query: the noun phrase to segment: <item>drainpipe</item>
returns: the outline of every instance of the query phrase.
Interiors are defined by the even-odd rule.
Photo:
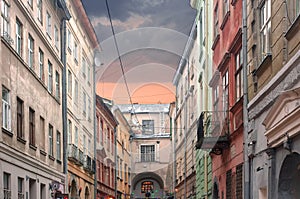
[[[173,134],[174,132],[173,141],[173,155],[174,153],[173,158],[174,156],[173,163],[173,178],[174,188],[173,192],[174,194],[174,198],[176,198],[176,168],[177,170],[176,165],[177,167],[176,162],[176,140],[177,128],[177,124],[174,119],[174,129]],[[177,106],[175,102],[175,110],[173,111],[176,111],[176,108]]]
[[[243,101],[243,124],[244,132],[243,130],[244,148],[244,179],[243,183],[244,191],[244,199],[250,199],[250,169],[248,154],[248,111],[247,107],[248,103],[248,91],[247,70],[247,0],[242,0],[242,44],[243,64],[243,88],[244,92]]]
[[[206,82],[208,82],[208,69],[209,65],[208,60],[209,62],[208,45],[208,34],[209,30],[208,25],[209,25],[208,20],[208,0],[206,0],[205,3],[205,12],[206,15],[205,20],[205,27],[206,31],[205,32],[205,52],[206,56],[205,65],[205,70],[204,74],[205,76],[204,80],[207,81],[204,83],[204,97],[205,95],[204,104],[204,110],[208,111],[208,85]],[[205,184],[204,185],[205,199],[209,198],[208,197],[208,168],[207,153],[208,152],[204,151],[204,180]]]
[[[114,179],[115,183],[114,181],[115,187],[115,199],[117,198],[117,164],[116,166],[117,162],[117,127],[115,127],[114,130],[114,143],[115,151],[114,149],[115,153],[114,155],[115,165],[115,175]],[[126,175],[126,173],[123,174]]]
[[[95,54],[98,54],[94,52],[94,56],[93,71],[93,98],[94,116],[94,162],[95,160],[94,169],[94,199],[96,199],[97,193],[97,146],[96,148],[97,141],[96,143],[97,137],[97,130],[96,128],[97,124],[96,107],[96,79],[95,81],[96,75],[96,71],[95,66],[96,68],[95,58]]]
[[[65,175],[65,193],[69,191],[68,188],[68,167],[67,169],[68,164],[68,160],[67,153],[68,149],[67,136],[67,91],[66,82],[67,84],[66,77],[67,73],[66,56],[66,19],[62,19],[61,24],[61,51],[61,60],[63,64],[62,81],[62,110],[63,130],[63,172]]]

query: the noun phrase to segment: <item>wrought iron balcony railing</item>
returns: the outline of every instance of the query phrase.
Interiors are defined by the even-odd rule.
[[[92,165],[92,160],[90,156],[86,155],[85,156],[85,160],[83,166],[83,168],[87,171],[91,173],[93,172]]]
[[[77,146],[73,144],[69,144],[68,147],[68,158],[69,160],[74,162],[78,162],[79,159],[78,154],[78,150]]]
[[[222,154],[223,149],[225,149],[229,147],[229,112],[227,111],[206,111],[202,112],[198,120],[197,139],[196,149],[210,149],[212,153],[219,155]]]

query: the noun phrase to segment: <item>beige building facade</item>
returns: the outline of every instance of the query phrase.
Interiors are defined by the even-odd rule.
[[[119,108],[117,106],[113,106],[112,110],[115,117],[118,122],[118,125],[116,129],[116,137],[117,135],[116,145],[117,151],[116,156],[117,180],[117,199],[126,199],[130,198],[131,180],[131,172],[132,168],[131,163],[131,144],[130,140],[132,132],[131,127],[126,119],[123,115]]]
[[[62,112],[62,73],[64,65],[61,60],[62,42],[60,26],[63,20],[68,18],[68,12],[63,1],[35,1],[1,0],[1,30],[0,59],[1,77],[0,82],[2,91],[0,117],[1,122],[0,143],[0,198],[29,198],[34,199],[51,198],[55,192],[65,192],[65,177],[63,169],[63,135]]]
[[[94,187],[95,181],[94,177],[95,169],[95,161],[94,142],[95,138],[94,119],[95,112],[94,105],[94,53],[99,45],[94,30],[91,25],[83,6],[81,0],[67,0],[66,3],[72,18],[66,23],[66,66],[66,78],[67,86],[66,90],[67,102],[67,134],[68,150],[67,154],[68,158],[68,183],[70,195],[71,198],[85,198],[89,199],[94,198]]]
[[[133,133],[130,138],[132,150],[131,157],[132,162],[131,175],[132,180],[131,183],[131,198],[144,198],[148,197],[157,198],[162,198],[166,196],[170,190],[167,186],[166,180],[171,151],[172,147],[171,144],[169,124],[169,117],[168,113],[169,109],[169,104],[135,104],[131,105],[118,105],[118,106],[132,128]]]

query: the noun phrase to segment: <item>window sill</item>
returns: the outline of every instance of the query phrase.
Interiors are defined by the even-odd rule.
[[[255,71],[254,73],[255,75],[259,75],[263,72],[267,65],[271,62],[272,58],[272,54],[271,53],[267,53],[263,60],[261,62],[258,67]]]
[[[23,144],[25,145],[26,144],[26,140],[25,140],[21,137],[17,137],[17,141],[18,141]]]
[[[55,159],[52,155],[48,155],[49,159],[53,161],[55,161]]]
[[[220,39],[220,34],[218,34],[215,38],[211,49],[214,50],[215,50],[216,47],[219,42],[218,42]]]
[[[48,155],[47,154],[43,149],[40,149],[40,154],[44,156]]]
[[[300,25],[300,13],[297,18],[296,18],[288,29],[285,35],[286,39],[288,40],[292,39],[293,36],[299,31]]]
[[[36,151],[37,149],[37,147],[35,145],[31,144],[29,144],[29,146],[32,150]]]
[[[8,136],[13,137],[13,133],[9,130],[8,130],[3,127],[2,128],[2,132],[8,135]]]
[[[228,20],[230,15],[230,11],[227,11],[227,12],[224,17],[223,21],[220,27],[221,30],[223,30]]]

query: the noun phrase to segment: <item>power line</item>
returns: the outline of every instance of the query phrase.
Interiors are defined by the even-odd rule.
[[[110,11],[108,3],[108,1],[106,0],[105,3],[106,1],[106,6],[107,10],[110,23],[113,36],[115,45],[117,52],[118,58],[119,60],[122,73],[122,74],[126,88],[129,98],[132,108],[133,113],[135,116],[138,124],[140,125],[140,124],[136,115],[134,111],[134,108],[132,100],[129,89],[127,81],[125,74],[123,65],[122,60],[120,54],[120,53],[117,42],[114,29],[112,22]]]

